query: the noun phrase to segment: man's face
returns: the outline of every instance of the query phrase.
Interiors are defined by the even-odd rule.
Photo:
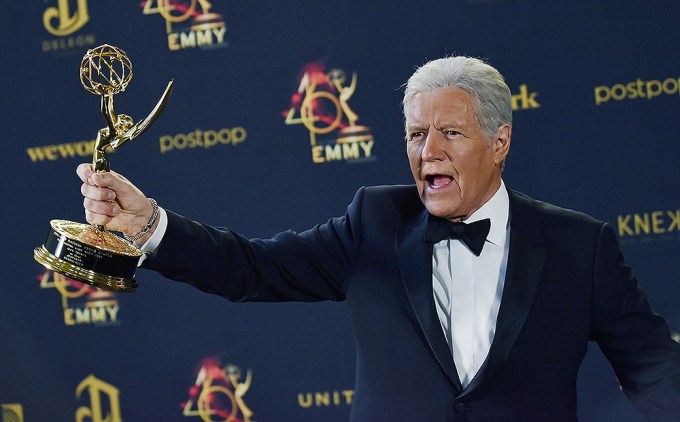
[[[511,129],[509,125],[502,125],[490,144],[476,117],[472,95],[457,87],[415,94],[405,111],[407,138],[407,152],[411,170],[422,201],[431,214],[456,221],[467,218],[493,196],[500,186],[501,165],[509,150]]]

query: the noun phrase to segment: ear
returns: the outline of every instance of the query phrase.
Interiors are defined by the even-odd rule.
[[[511,125],[507,124],[503,124],[499,128],[493,143],[494,155],[494,160],[495,164],[500,165],[504,161],[507,156],[509,152],[511,141],[511,135],[512,129]]]

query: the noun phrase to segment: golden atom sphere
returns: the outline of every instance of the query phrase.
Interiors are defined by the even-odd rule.
[[[105,44],[89,50],[88,50],[82,60],[80,67],[80,75],[81,83],[88,92],[105,96],[117,94],[124,91],[132,78],[132,64],[126,53],[122,50],[116,47]]]

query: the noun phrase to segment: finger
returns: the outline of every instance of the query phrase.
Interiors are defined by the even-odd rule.
[[[116,198],[116,193],[108,188],[101,188],[84,182],[81,186],[81,193],[84,197],[89,198],[96,201],[114,201]]]
[[[87,163],[82,163],[77,167],[76,172],[79,177],[84,183],[88,183],[88,179],[91,177],[92,173],[91,164]]]
[[[91,212],[86,210],[85,214],[86,220],[89,223],[95,225],[107,226],[113,219],[109,216],[103,215]]]
[[[98,192],[87,190],[87,192],[92,192],[92,198],[96,200],[104,200],[121,202],[122,199],[130,195],[133,189],[132,185],[125,179],[116,173],[109,172],[99,173],[96,172],[91,175],[90,180],[97,189],[104,189]]]
[[[109,172],[97,172],[91,174],[90,179],[93,183],[95,185],[99,187],[107,187],[111,188],[115,190],[114,186],[116,182],[114,175]]]
[[[119,194],[126,193],[131,190],[131,183],[125,178],[117,173],[113,172],[96,172],[91,174],[90,179],[93,183],[95,185],[102,188],[108,188]]]
[[[138,214],[148,209],[149,205],[145,195],[134,185],[124,177],[114,172],[109,172],[105,173],[93,173],[92,178],[93,182],[100,188],[107,188],[111,190],[115,193],[115,201],[124,209],[134,214]],[[94,199],[100,199],[99,197]]]
[[[101,201],[97,201],[86,197],[83,201],[83,205],[87,213],[91,213],[108,217],[112,218],[120,214],[121,210],[120,206],[116,202]]]

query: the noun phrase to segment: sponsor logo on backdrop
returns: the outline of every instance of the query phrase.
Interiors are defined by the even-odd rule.
[[[325,71],[323,64],[311,63],[304,68],[297,92],[291,97],[291,107],[284,113],[286,125],[302,124],[308,131],[311,148],[312,162],[317,163],[324,163],[336,161],[354,162],[376,160],[373,152],[374,140],[369,127],[355,124],[360,118],[351,108],[348,102],[356,90],[357,82],[357,74],[353,73],[349,82],[344,71],[336,68]]]
[[[32,162],[53,161],[70,158],[81,157],[91,158],[94,151],[95,139],[87,140],[42,146],[30,147],[26,149],[27,154]]]
[[[594,87],[594,102],[598,106],[610,101],[619,101],[641,99],[652,100],[663,95],[680,95],[680,78],[676,77],[671,77],[663,80],[643,80],[639,78],[631,82],[615,84],[611,86],[602,85]]]
[[[200,148],[209,149],[218,146],[223,146],[228,145],[235,146],[245,141],[247,137],[247,132],[245,128],[241,127],[235,127],[233,128],[223,128],[219,130],[207,130],[197,129],[186,134],[166,135],[160,137],[160,152],[163,154],[175,150],[180,150]]]
[[[658,210],[627,214],[618,215],[617,219],[618,233],[621,240],[624,241],[635,239],[648,240],[658,240],[680,239],[680,209],[670,210]]]
[[[51,53],[58,55],[83,54],[84,49],[94,46],[96,41],[94,34],[75,34],[79,31],[89,22],[88,0],[46,0],[48,6],[43,13],[42,18],[43,25],[46,31],[56,37],[42,41],[42,49],[44,53]]]
[[[234,146],[244,142],[247,137],[247,129],[240,127],[224,128],[216,130],[205,130],[198,128],[190,132],[171,135],[164,135],[159,138],[160,153],[164,154],[173,151],[190,150],[198,148],[209,149],[216,147],[229,145]],[[55,161],[60,159],[81,158],[91,159],[94,151],[95,139],[25,148],[31,162]]]
[[[215,357],[208,357],[201,361],[196,380],[189,390],[189,397],[182,405],[183,415],[189,417],[199,417],[206,422],[213,421],[250,422],[253,414],[246,404],[243,398],[250,387],[252,380],[252,372],[248,369],[244,380],[240,380],[242,376],[241,369],[237,366],[232,364],[222,365],[220,359]]]
[[[538,92],[530,92],[526,84],[521,84],[519,87],[519,93],[513,94],[511,98],[511,102],[512,110],[515,111],[533,109],[541,108],[541,104],[537,100]]]
[[[1,422],[24,422],[23,410],[22,405],[17,403],[11,403],[9,404],[2,404],[2,417]]]
[[[89,405],[79,407],[76,411],[75,416],[76,422],[122,422],[119,395],[119,391],[116,387],[101,380],[91,374],[80,382],[76,389],[76,397],[81,401],[89,402]]]
[[[114,293],[106,291],[75,281],[60,274],[47,270],[38,277],[40,281],[40,287],[44,289],[56,289],[60,294],[62,303],[64,322],[66,326],[85,325],[91,325],[100,327],[120,325],[121,321],[118,317],[120,308]]]
[[[298,393],[298,403],[301,408],[343,406],[351,406],[355,390],[347,389],[345,390],[323,391],[302,393]]]
[[[169,50],[174,51],[197,48],[202,49],[225,47],[229,44],[225,40],[227,26],[220,14],[211,11],[213,4],[207,0],[146,0],[141,3],[145,15],[159,14],[165,21],[168,46]]]

